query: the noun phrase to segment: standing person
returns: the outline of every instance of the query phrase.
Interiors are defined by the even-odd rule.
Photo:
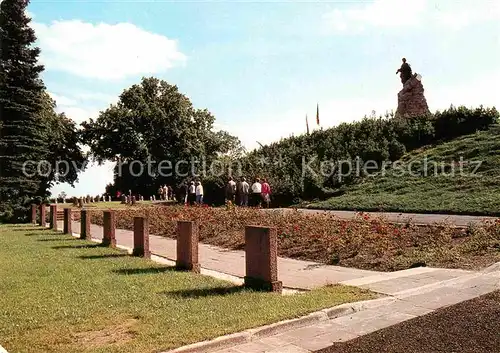
[[[186,182],[184,181],[181,185],[180,193],[180,197],[179,201],[181,201],[185,204],[187,204],[188,200],[189,188]]]
[[[250,186],[249,185],[246,181],[245,177],[243,177],[242,176],[240,186],[241,184],[241,200],[240,205],[243,206],[248,206],[248,202]]]
[[[226,186],[226,201],[229,201],[234,204],[235,200],[236,188],[236,184],[233,179],[232,177],[229,177],[228,183]]]
[[[236,188],[235,203],[236,205],[241,206],[242,204],[242,182],[241,177],[240,179],[236,184]]]
[[[167,185],[165,184],[164,183],[163,190],[163,197],[165,201],[169,200],[168,189]]]
[[[261,180],[263,181],[262,185],[262,198],[264,202],[265,208],[269,208],[270,204],[270,198],[271,190],[270,186],[267,181],[265,178]]]
[[[191,181],[190,183],[188,195],[188,202],[191,206],[192,205],[195,203],[196,199],[196,187],[194,181]]]
[[[202,186],[200,181],[197,181],[196,183],[196,187],[195,191],[196,195],[196,203],[201,205],[203,202],[203,186]]]
[[[168,191],[168,199],[170,200],[174,200],[174,195],[173,188],[170,186],[167,187]]]
[[[251,206],[256,207],[260,207],[262,199],[262,186],[259,178],[256,178],[254,183],[252,184],[251,189],[252,193],[251,198]]]

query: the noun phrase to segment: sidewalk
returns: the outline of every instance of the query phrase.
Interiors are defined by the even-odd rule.
[[[237,344],[220,350],[197,348],[190,350],[188,345],[172,352],[253,353],[307,353],[327,347],[336,342],[346,341],[431,312],[437,309],[472,299],[500,288],[500,263],[479,272],[461,270],[429,268],[423,267],[388,273],[384,272],[368,271],[284,258],[278,258],[278,276],[285,288],[306,289],[337,283],[365,288],[384,295],[383,298],[363,303],[348,304],[334,310],[312,314],[312,320],[304,321],[302,325],[276,332],[271,331],[266,335],[255,335],[249,334],[244,343]],[[214,271],[242,278],[245,272],[244,251],[234,251],[200,243],[199,248],[200,263],[203,269]],[[150,234],[150,253],[175,261],[176,253],[176,240]],[[133,231],[116,229],[117,245],[133,248]],[[91,224],[91,234],[93,239],[102,239],[102,227]],[[78,234],[80,230],[80,222],[73,222],[74,233]]]

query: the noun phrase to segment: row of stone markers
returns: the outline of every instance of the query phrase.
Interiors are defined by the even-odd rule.
[[[282,282],[278,281],[277,256],[277,233],[275,228],[255,226],[245,226],[245,254],[246,274],[244,278],[244,285],[252,289],[276,292],[282,293]],[[177,244],[176,250],[177,254],[176,265],[177,270],[185,270],[200,273],[201,267],[198,254],[199,240],[199,223],[191,221],[178,221],[176,238]],[[150,258],[151,254],[149,246],[149,219],[145,217],[134,217],[133,239],[134,247],[131,255]],[[103,236],[102,245],[116,248],[116,239],[115,235],[116,225],[115,210],[103,211]],[[80,222],[81,227],[80,234],[80,239],[91,240],[90,215],[89,210],[84,209],[79,211],[81,213]],[[37,207],[39,207],[39,225],[46,227],[45,205],[32,205],[31,222],[37,224]],[[63,233],[72,235],[72,208],[64,208]],[[50,228],[56,231],[58,230],[57,219],[57,205],[50,205]]]

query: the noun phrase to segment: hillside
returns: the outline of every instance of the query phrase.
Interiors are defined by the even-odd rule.
[[[399,161],[402,168],[394,169],[386,169],[385,174],[381,173],[363,178],[356,184],[342,187],[338,190],[341,195],[319,202],[307,204],[307,208],[370,211],[426,212],[487,215],[500,215],[500,125],[493,125],[487,130],[460,137],[445,143],[420,148],[404,155]],[[426,158],[428,167],[426,176],[422,165]],[[459,165],[461,156],[464,161],[461,174]],[[432,162],[437,162],[437,174],[434,168]]]

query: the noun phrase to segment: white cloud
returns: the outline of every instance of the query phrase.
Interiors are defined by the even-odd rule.
[[[410,6],[406,2],[399,0],[377,0],[373,2],[356,8],[351,8],[343,10],[336,9],[331,12],[325,14],[324,17],[336,30],[343,31],[350,29],[357,31],[364,30],[369,26],[382,27],[392,27],[413,26],[418,24],[422,13],[424,12],[426,5],[426,0],[413,0]]]
[[[324,19],[331,28],[340,32],[360,32],[374,28],[399,28],[420,27],[426,25],[433,25],[453,29],[457,29],[480,22],[500,19],[500,5],[497,1],[481,0],[471,1],[415,0],[410,3],[399,0],[376,0],[372,2],[355,8],[335,9],[325,14]]]
[[[33,26],[36,31],[40,46],[42,50],[41,61],[45,64],[47,69],[67,72],[82,77],[100,79],[121,79],[132,76],[160,73],[185,62],[186,58],[178,49],[177,42],[162,35],[148,32],[130,23],[119,23],[114,25],[102,23],[96,25],[78,20],[55,21],[50,24],[34,23]]]
[[[99,109],[87,109],[76,106],[70,106],[58,105],[56,111],[60,113],[64,112],[67,117],[75,121],[78,125],[84,121],[90,119],[88,118],[93,118],[94,120],[98,117],[99,113]]]
[[[106,162],[100,166],[96,163],[89,164],[87,168],[83,173],[79,174],[79,181],[75,183],[75,187],[72,187],[67,183],[55,185],[50,190],[53,196],[57,196],[61,191],[65,191],[68,197],[77,196],[77,197],[89,194],[93,196],[104,193],[106,184],[113,182],[113,170],[115,163],[113,162]]]

